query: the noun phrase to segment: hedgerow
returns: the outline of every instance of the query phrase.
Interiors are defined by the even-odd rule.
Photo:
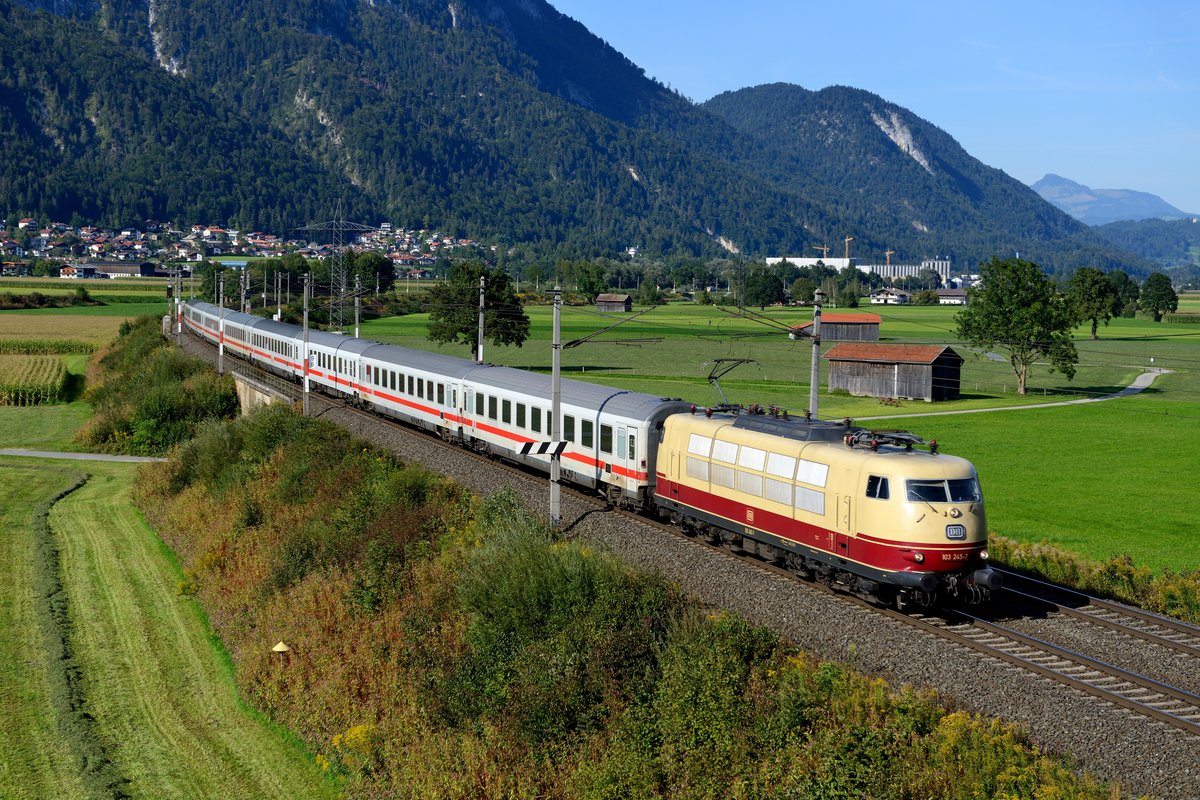
[[[141,455],[163,455],[173,446],[189,439],[204,420],[230,418],[238,411],[236,394],[231,377],[215,375],[203,361],[188,356],[168,343],[161,334],[160,320],[147,316],[122,325],[119,339],[111,349],[99,357],[98,382],[89,387],[86,396],[95,406],[95,415],[78,435],[80,443],[92,449]]]

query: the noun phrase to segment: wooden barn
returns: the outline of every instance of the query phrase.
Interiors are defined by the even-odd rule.
[[[864,313],[842,313],[831,312],[822,314],[820,334],[822,341],[864,341],[875,342],[879,340],[880,316],[876,314]],[[812,328],[811,320],[793,329],[797,335],[810,335]]]
[[[596,307],[599,312],[628,312],[632,311],[632,299],[630,295],[624,294],[599,294],[596,298]]]
[[[928,402],[957,399],[960,392],[962,357],[951,348],[943,345],[912,345],[842,342],[829,349],[823,357],[830,362],[829,390],[843,389],[856,396],[924,400]]]

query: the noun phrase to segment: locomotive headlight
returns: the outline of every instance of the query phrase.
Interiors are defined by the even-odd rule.
[[[980,551],[979,555],[982,560],[986,561],[989,557],[988,550],[984,549]]]
[[[916,563],[920,564],[924,562],[925,558],[924,554],[921,552],[915,552],[913,558]]]

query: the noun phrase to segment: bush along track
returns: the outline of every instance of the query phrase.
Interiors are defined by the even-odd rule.
[[[349,796],[394,797],[1018,797],[1113,798],[1120,791],[1077,776],[1063,763],[1043,756],[1016,728],[945,709],[924,693],[892,687],[832,663],[819,663],[772,633],[729,614],[702,610],[666,581],[555,535],[504,492],[482,501],[466,497],[457,486],[282,407],[268,407],[231,423],[207,423],[170,463],[142,471],[137,502],[180,556],[187,577],[180,590],[197,595],[230,653],[240,685],[253,703],[303,738],[324,770],[341,778]],[[282,655],[271,650],[280,639],[291,649]]]
[[[90,476],[80,473],[75,483],[36,507],[33,522],[36,547],[35,555],[34,586],[38,599],[39,621],[47,656],[47,666],[51,700],[62,739],[75,754],[90,798],[127,798],[128,780],[112,760],[94,729],[92,718],[88,711],[81,673],[71,650],[71,625],[66,591],[60,579],[59,550],[49,520],[50,509],[58,502],[83,486]]]
[[[210,419],[228,419],[237,412],[237,400],[232,377],[218,377],[205,362],[188,356],[168,343],[161,334],[161,320],[147,316],[121,326],[119,338],[110,349],[99,355],[86,397],[95,405],[95,415],[78,435],[79,443],[87,448],[106,452],[150,456],[163,455],[173,446],[192,438],[199,424]]]

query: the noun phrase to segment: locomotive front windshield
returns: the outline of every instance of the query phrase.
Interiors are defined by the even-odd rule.
[[[978,481],[974,478],[965,478],[961,479],[935,480],[922,479],[906,481],[907,501],[916,502],[940,503],[955,502],[980,502],[981,496]]]

